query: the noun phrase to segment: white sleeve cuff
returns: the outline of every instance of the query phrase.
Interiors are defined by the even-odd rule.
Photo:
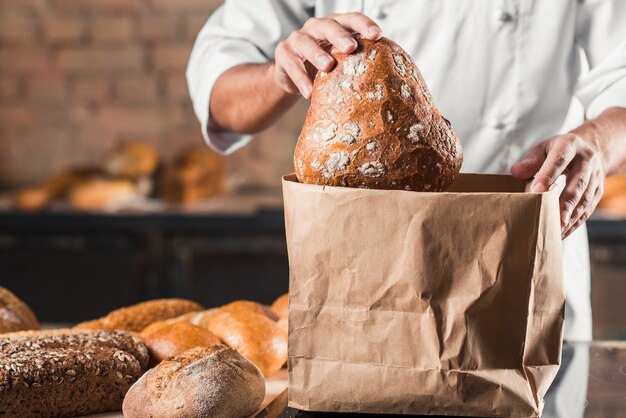
[[[220,153],[229,154],[246,145],[253,136],[224,131],[213,131],[208,128],[210,116],[209,111],[209,103],[213,87],[218,78],[226,71],[235,66],[248,63],[264,63],[269,60],[253,45],[247,41],[238,39],[213,39],[203,45],[211,45],[201,49],[194,48],[191,54],[187,71],[187,81],[195,113],[201,125],[201,130],[207,144]],[[204,36],[201,31],[199,37]],[[198,70],[203,68],[204,72]]]

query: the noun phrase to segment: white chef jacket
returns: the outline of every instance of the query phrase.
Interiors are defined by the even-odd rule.
[[[577,99],[590,119],[612,106],[626,107],[626,0],[272,0],[226,0],[225,4],[214,13],[199,33],[190,57],[187,77],[194,108],[208,144],[218,151],[230,153],[245,145],[252,137],[231,132],[216,132],[208,128],[210,95],[215,81],[226,70],[242,63],[263,63],[272,59],[276,45],[313,16],[322,17],[332,13],[359,11],[373,18],[382,27],[383,35],[395,41],[411,55],[420,69],[437,106],[461,138],[464,154],[463,172],[509,173],[511,165],[535,144],[582,122],[584,111],[567,113],[573,101]],[[566,303],[565,337],[574,340],[591,340],[590,280],[588,247],[585,227],[581,227],[563,242]]]

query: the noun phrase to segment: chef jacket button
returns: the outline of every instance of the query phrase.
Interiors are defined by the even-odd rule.
[[[488,121],[488,126],[494,129],[500,130],[504,128],[505,127],[505,123],[501,120],[497,118],[493,118]]]
[[[509,12],[505,10],[498,10],[494,12],[494,14],[495,18],[499,21],[504,23],[508,23],[513,21],[514,20],[514,16]]]
[[[387,8],[384,6],[377,6],[374,10],[372,14],[374,18],[380,19],[384,19],[387,17],[388,13]]]

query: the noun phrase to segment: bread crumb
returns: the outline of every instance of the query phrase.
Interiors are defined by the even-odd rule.
[[[361,101],[362,99],[362,97],[360,93],[358,92],[354,92],[354,95],[357,100]]]
[[[372,141],[371,141],[366,144],[366,148],[368,151],[372,151],[376,149],[376,144]]]
[[[351,77],[358,76],[362,74],[366,71],[367,67],[364,61],[360,57],[356,56],[352,56],[344,61],[343,68],[343,74]]]
[[[412,190],[411,189],[409,185],[406,185],[404,189],[408,191]]]
[[[429,190],[431,187],[431,185],[429,184],[425,184],[424,187],[425,190]]]
[[[368,175],[374,177],[379,177],[385,174],[385,166],[379,160],[368,162],[364,164],[356,169],[363,174]]]
[[[381,84],[377,84],[375,87],[375,91],[373,92],[366,92],[366,95],[367,99],[372,100],[381,100],[383,97],[383,88]]]
[[[423,127],[421,124],[417,123],[417,124],[412,125],[409,130],[409,132],[407,136],[410,141],[414,144],[419,142],[420,138],[420,135],[423,129]]]
[[[394,65],[395,68],[402,77],[405,77],[407,72],[406,70],[406,66],[404,62],[403,57],[400,55],[393,55]]]
[[[340,87],[347,90],[352,88],[352,82],[349,80],[344,80],[340,83]]]
[[[411,90],[407,83],[403,83],[401,87],[401,97],[405,99],[407,99],[411,98]]]

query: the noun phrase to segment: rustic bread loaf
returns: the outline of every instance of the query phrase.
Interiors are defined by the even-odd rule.
[[[74,329],[90,329],[123,330],[137,332],[141,331],[149,325],[155,322],[176,317],[189,312],[199,311],[203,310],[202,306],[192,301],[181,299],[160,299],[140,303],[127,307],[118,309],[113,311],[104,317],[94,320],[83,322],[76,325]]]
[[[39,329],[39,323],[34,314],[28,306],[7,289],[0,287],[0,334],[10,332],[26,330],[32,330]]]
[[[223,192],[225,168],[222,158],[214,152],[206,147],[199,147],[186,151],[165,168],[160,183],[160,189],[163,199],[170,203],[183,204],[190,204]]]
[[[141,341],[127,333],[100,331],[101,332],[65,333],[53,335],[35,335],[0,337],[0,416],[19,417],[62,417],[98,413],[119,409],[128,389],[144,371],[148,362],[148,351]]]
[[[69,202],[74,209],[83,210],[100,210],[115,209],[121,205],[132,201],[140,197],[136,184],[129,180],[123,179],[92,179],[74,186],[69,195]]]
[[[145,336],[154,332],[160,329],[176,323],[186,322],[207,329],[211,318],[218,310],[218,308],[213,308],[208,310],[196,312],[190,312],[176,317],[155,322],[144,328],[140,333]]]
[[[260,369],[265,377],[268,377],[280,369],[287,359],[287,335],[278,324],[261,313],[244,310],[240,311],[222,311],[213,316],[208,329],[225,343],[238,351]]]
[[[259,369],[231,348],[220,345],[207,348],[194,348],[179,356],[164,361],[141,377],[129,390],[123,404],[123,413],[126,418],[240,418],[248,416],[258,409],[264,397],[265,391],[265,384]]]
[[[232,312],[249,311],[258,313],[266,316],[270,319],[276,321],[278,317],[273,310],[269,307],[265,305],[260,304],[256,302],[244,300],[239,300],[227,304],[220,307],[219,310],[222,312]]]
[[[131,142],[123,145],[116,149],[105,157],[102,162],[102,170],[110,176],[115,177],[137,178],[151,175],[155,172],[159,162],[158,154],[155,148],[150,144],[138,142]]]
[[[461,145],[450,124],[437,110],[421,74],[408,54],[395,43],[385,38],[374,42],[357,36],[358,49],[348,56],[334,49],[330,51],[338,64],[328,73],[320,72],[315,77],[310,107],[296,147],[294,163],[299,182],[324,185],[385,189],[400,189],[418,191],[443,191],[450,185],[460,170],[462,159]]]
[[[282,318],[287,317],[288,313],[288,294],[284,294],[278,298],[272,303],[271,307],[272,311],[276,314],[278,318]]]
[[[151,333],[142,333],[142,338],[149,350],[152,367],[153,366],[170,357],[177,356],[190,349],[196,347],[210,347],[222,343],[219,339],[207,329],[187,322],[179,322],[163,326]]]

